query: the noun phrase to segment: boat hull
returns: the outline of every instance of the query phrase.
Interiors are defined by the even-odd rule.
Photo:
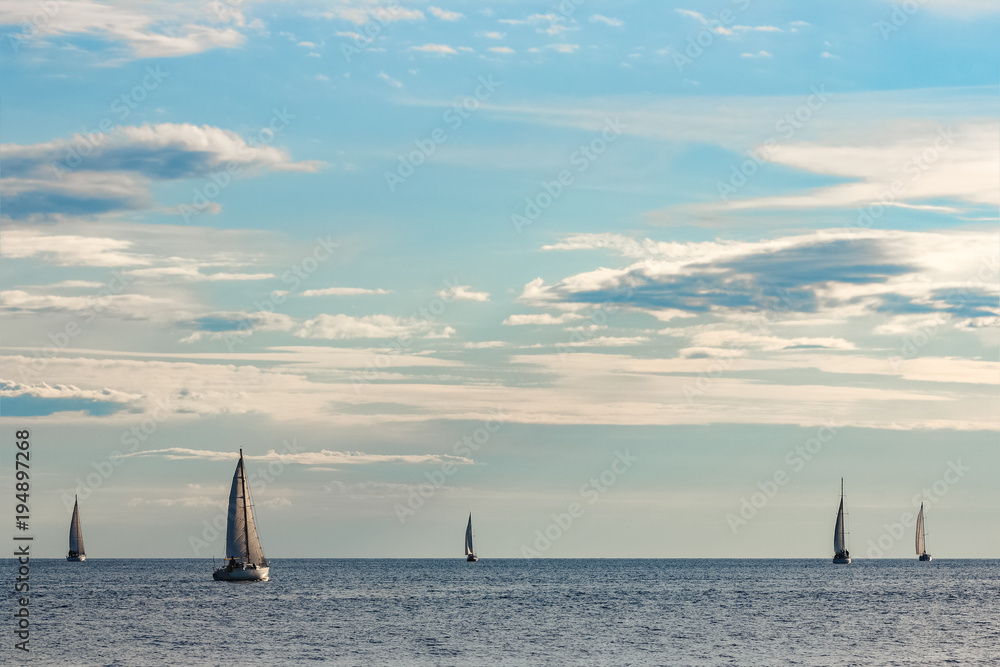
[[[214,571],[213,578],[218,581],[268,581],[269,577],[269,567],[261,567],[253,569],[243,569],[237,568],[230,571],[226,568],[221,568]]]
[[[66,558],[68,562],[85,562],[86,560],[86,556],[70,556]]]
[[[468,556],[467,557],[467,562],[476,562],[478,561],[478,557],[474,555],[470,555]]]
[[[834,557],[832,562],[835,564],[851,564],[853,560],[849,557]]]
[[[920,555],[918,560],[921,562],[928,562],[932,561],[932,556],[929,554],[924,553]]]

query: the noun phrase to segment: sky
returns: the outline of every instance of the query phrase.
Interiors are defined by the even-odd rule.
[[[39,557],[62,557],[76,495],[89,557],[222,557],[225,507],[239,449],[246,458],[264,551],[271,557],[459,557],[470,511],[481,557],[828,557],[843,477],[854,558],[912,558],[914,513],[925,505],[928,550],[937,558],[998,557],[1000,208],[1000,6],[986,0],[822,3],[522,1],[139,2],[57,1],[0,4],[0,279],[0,413],[7,437],[30,431],[31,531]],[[14,444],[5,447],[1,488],[7,515],[14,514]]]

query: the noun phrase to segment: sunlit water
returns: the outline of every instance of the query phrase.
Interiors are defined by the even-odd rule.
[[[994,664],[1000,657],[1000,561],[859,561],[850,566],[835,566],[824,560],[485,560],[472,564],[459,560],[274,560],[269,583],[228,583],[211,580],[211,563],[203,560],[91,560],[82,564],[53,560],[33,560],[31,664],[141,665],[300,664],[324,661],[348,665],[410,664],[423,665],[537,664],[842,665]],[[21,657],[12,650],[11,618],[8,614],[1,662],[9,664]],[[5,561],[3,576],[12,581],[11,561]]]

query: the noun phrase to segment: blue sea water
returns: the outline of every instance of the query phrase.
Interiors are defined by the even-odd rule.
[[[998,664],[1000,655],[1000,561],[944,560],[923,564],[913,560],[870,560],[836,567],[827,560],[483,560],[474,564],[456,560],[376,560],[274,559],[269,583],[215,583],[210,561],[200,560],[32,560],[30,657],[14,650],[9,613],[0,662],[57,665],[298,665],[324,662],[346,665],[594,665],[853,665]],[[4,577],[13,580],[12,561],[4,560]]]

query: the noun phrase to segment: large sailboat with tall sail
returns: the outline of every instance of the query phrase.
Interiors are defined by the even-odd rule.
[[[470,513],[465,538],[465,553],[467,557],[467,562],[474,562],[478,561],[478,556],[474,553],[473,538],[473,533],[471,511]]]
[[[833,560],[833,564],[849,564],[852,562],[849,551],[847,547],[844,504],[844,481],[842,477],[841,492],[841,497],[835,525],[834,540],[834,549],[835,553]]]
[[[918,560],[922,562],[928,562],[932,560],[932,556],[926,552],[926,538],[924,524],[924,518],[923,503],[922,503],[918,514],[916,526],[915,544],[916,552],[918,556]]]
[[[240,457],[233,478],[228,507],[225,566],[214,571],[213,576],[216,581],[267,581],[269,577],[269,563],[264,556],[257,531],[253,510],[253,505],[246,476],[242,450],[240,448]]]
[[[69,548],[67,561],[74,562],[84,562],[86,557],[78,506],[78,498],[75,498],[75,502],[70,525],[69,536]]]

